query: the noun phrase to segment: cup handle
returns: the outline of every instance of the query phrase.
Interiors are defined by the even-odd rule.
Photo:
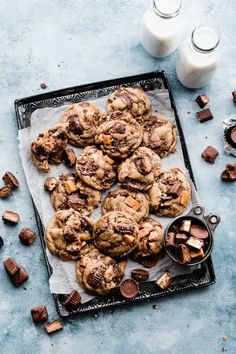
[[[214,232],[216,227],[217,227],[221,220],[220,216],[216,214],[212,213],[208,215],[205,218],[208,225],[212,232]]]
[[[199,203],[195,203],[192,207],[191,211],[186,215],[196,217],[202,218],[204,217],[204,213],[205,211],[204,207],[200,204]]]

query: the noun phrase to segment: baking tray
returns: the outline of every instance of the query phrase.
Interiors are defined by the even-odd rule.
[[[156,71],[152,72],[111,80],[82,85],[41,94],[29,97],[18,99],[14,102],[18,129],[22,129],[30,126],[31,116],[34,111],[40,108],[53,107],[94,99],[109,94],[121,85],[126,86],[140,85],[144,91],[156,89],[168,89],[172,107],[174,111],[177,126],[184,157],[186,167],[194,184],[194,178],[188,153],[183,133],[171,90],[166,75],[164,71]],[[135,298],[128,300],[123,298],[120,294],[119,290],[115,289],[108,295],[100,297],[96,297],[88,302],[81,304],[76,311],[69,311],[62,305],[66,295],[57,294],[53,294],[57,311],[60,317],[66,317],[75,314],[141,301],[146,301],[149,299],[162,297],[193,289],[197,289],[211,285],[215,283],[215,275],[211,256],[201,266],[201,268],[194,271],[190,274],[178,276],[174,278],[170,286],[165,290],[158,289],[154,282],[147,282],[140,284],[140,292]],[[44,256],[49,277],[53,273],[46,254],[46,247],[44,239],[44,229],[35,205],[33,204]]]

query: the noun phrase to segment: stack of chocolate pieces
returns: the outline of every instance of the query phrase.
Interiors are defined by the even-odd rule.
[[[206,250],[208,246],[209,242],[208,240],[209,236],[208,230],[202,224],[198,224],[190,219],[182,219],[182,223],[178,221],[172,225],[166,237],[166,245],[167,247],[180,264],[186,264],[204,258]]]

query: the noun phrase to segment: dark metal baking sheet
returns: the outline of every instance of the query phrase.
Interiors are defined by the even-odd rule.
[[[18,129],[22,129],[30,126],[31,116],[36,109],[47,107],[57,107],[63,105],[94,99],[109,94],[121,85],[126,86],[140,85],[144,91],[152,90],[156,88],[161,89],[163,88],[168,89],[172,107],[174,111],[184,157],[185,164],[194,183],[194,178],[188,153],[183,133],[171,90],[166,75],[164,71],[156,71],[138,75],[88,84],[59,90],[29,97],[19,99],[15,101],[15,107]],[[207,261],[202,264],[201,268],[188,275],[182,275],[174,278],[171,284],[167,289],[163,290],[157,288],[154,282],[145,282],[140,285],[140,293],[134,298],[130,300],[124,299],[120,294],[119,289],[114,289],[108,296],[96,297],[88,302],[81,304],[76,311],[67,311],[63,305],[65,295],[53,294],[58,314],[62,317],[66,317],[70,315],[129,303],[171,295],[188,290],[205,287],[215,283],[215,275],[211,256]],[[46,249],[44,239],[44,229],[35,205],[33,204],[44,256],[49,276],[51,275],[52,271],[46,255]]]

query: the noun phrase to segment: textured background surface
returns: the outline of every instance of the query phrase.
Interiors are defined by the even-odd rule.
[[[22,188],[6,201],[0,201],[0,213],[6,208],[18,211],[21,215],[21,223],[13,229],[0,223],[0,234],[4,237],[5,245],[0,252],[0,354],[57,353],[129,353],[214,354],[222,351],[222,347],[235,354],[236,279],[235,275],[236,253],[235,185],[222,183],[218,177],[226,162],[235,161],[234,157],[227,156],[223,153],[222,120],[236,113],[236,106],[232,103],[231,91],[236,88],[235,72],[236,44],[234,35],[236,6],[235,0],[184,0],[188,27],[186,37],[195,25],[209,23],[213,24],[220,30],[222,37],[222,63],[212,84],[205,90],[211,100],[211,107],[216,119],[201,125],[193,115],[199,107],[193,102],[199,91],[189,91],[182,87],[176,79],[175,68],[176,53],[161,61],[154,59],[143,50],[137,39],[140,19],[150,0],[47,0],[43,1],[35,0],[8,1],[0,0],[1,11],[0,16],[0,83],[1,87],[0,102],[0,168],[1,176],[7,169],[18,174]],[[151,71],[157,69],[166,70],[171,84],[185,135],[201,199],[208,212],[214,211],[221,214],[222,222],[218,229],[213,257],[217,278],[217,284],[207,289],[147,303],[78,317],[67,322],[63,331],[50,337],[45,334],[42,326],[35,326],[31,320],[29,308],[46,303],[51,321],[57,317],[52,297],[49,293],[47,275],[38,238],[29,249],[19,243],[18,232],[24,225],[36,229],[30,198],[18,156],[16,124],[13,103],[14,99],[42,92],[40,82],[47,82],[48,90]],[[30,280],[25,284],[26,290],[13,288],[1,264],[10,255],[29,270]],[[215,166],[208,165],[200,157],[200,153],[210,143],[221,151]],[[224,335],[228,336],[228,342],[221,341]],[[153,309],[152,304],[157,304],[157,309]]]

